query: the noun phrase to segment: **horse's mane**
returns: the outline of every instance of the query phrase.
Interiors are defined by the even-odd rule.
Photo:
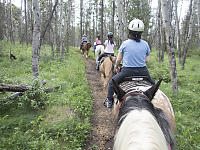
[[[114,150],[164,150],[168,150],[168,147],[164,136],[156,120],[152,114],[148,111],[144,109],[145,110],[133,110],[129,112],[126,116],[122,116],[125,117],[125,118],[118,131],[115,141]]]
[[[125,121],[129,114],[130,113],[137,111],[148,111],[156,121],[155,123],[148,122],[146,125],[144,121],[144,127],[142,128],[146,133],[146,130],[151,130],[153,129],[148,129],[146,126],[157,124],[160,126],[156,127],[155,125],[154,127],[157,133],[157,130],[159,130],[158,127],[160,128],[166,140],[168,146],[169,144],[172,150],[173,150],[175,146],[174,138],[171,130],[168,117],[165,114],[161,109],[154,107],[150,100],[148,100],[146,96],[139,94],[131,94],[131,96],[128,96],[124,103],[122,105],[119,112],[118,123],[119,130],[122,130],[120,129],[124,121]],[[143,120],[143,118],[141,115],[139,118],[137,118],[133,117],[128,119],[133,120],[132,122],[136,121],[135,124],[135,126],[140,119]],[[135,128],[131,123],[126,125],[129,126],[131,125],[131,128]],[[140,124],[137,129],[139,130],[139,128],[141,129],[141,128]],[[116,135],[120,137],[120,135],[118,134]],[[155,137],[158,139],[159,139],[159,137]],[[142,143],[142,141],[144,140],[140,139]],[[135,132],[134,135],[132,135],[134,138]],[[153,136],[157,135],[155,134],[156,135],[151,135]],[[114,142],[117,143],[117,141]],[[134,119],[139,119],[137,120]],[[132,131],[127,131],[130,132]],[[151,138],[153,137],[148,137]],[[152,149],[155,150],[157,149]]]

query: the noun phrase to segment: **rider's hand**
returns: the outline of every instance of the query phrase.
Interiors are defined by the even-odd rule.
[[[114,67],[114,71],[115,73],[119,73],[120,71],[120,67],[119,67],[115,65]]]

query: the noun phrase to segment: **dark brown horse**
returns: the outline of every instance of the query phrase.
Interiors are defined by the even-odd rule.
[[[81,48],[82,50],[83,55],[87,56],[85,57],[88,58],[88,54],[91,47],[91,43],[87,42],[89,43],[84,43]]]

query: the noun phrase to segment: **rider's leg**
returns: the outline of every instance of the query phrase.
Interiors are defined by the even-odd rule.
[[[112,78],[109,82],[108,88],[108,92],[107,97],[104,103],[104,106],[110,108],[111,108],[113,103],[114,99],[113,97],[114,93],[112,81],[113,78],[115,80],[116,84],[120,84],[123,78],[129,76],[131,76],[130,72],[131,73],[129,68],[122,68],[122,71],[117,74],[114,76]]]

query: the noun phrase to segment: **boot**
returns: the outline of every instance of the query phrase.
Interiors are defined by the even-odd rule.
[[[96,65],[96,70],[98,70],[99,72],[100,61],[98,61]]]
[[[108,108],[112,108],[113,102],[107,98],[104,102],[104,106]]]

